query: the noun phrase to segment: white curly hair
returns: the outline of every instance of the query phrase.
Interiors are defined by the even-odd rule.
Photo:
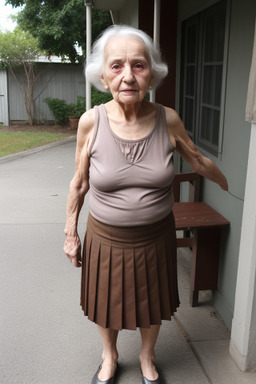
[[[135,37],[143,41],[150,59],[152,74],[154,72],[155,78],[151,88],[156,89],[164,78],[168,75],[168,66],[162,60],[161,56],[160,49],[155,47],[151,38],[151,37],[144,32],[138,29],[128,26],[122,25],[112,25],[103,32],[101,36],[97,39],[93,45],[91,54],[85,65],[85,75],[89,82],[99,90],[103,92],[107,92],[104,87],[101,81],[101,75],[103,74],[104,66],[104,50],[107,44],[112,38],[120,36],[128,36]]]

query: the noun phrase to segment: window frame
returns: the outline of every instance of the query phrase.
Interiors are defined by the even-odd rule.
[[[195,13],[190,14],[181,21],[181,33],[180,44],[181,48],[180,55],[180,70],[179,93],[179,111],[186,127],[186,115],[184,112],[185,107],[184,98],[187,97],[185,87],[187,79],[187,71],[184,70],[186,63],[182,59],[187,56],[187,51],[184,52],[184,46],[186,45],[186,41],[184,41],[184,31],[188,29],[189,26],[195,24],[197,30],[196,51],[196,57],[195,92],[195,102],[193,122],[192,121],[193,129],[187,129],[187,132],[191,138],[202,151],[213,156],[213,157],[221,159],[223,148],[223,138],[224,130],[225,110],[226,88],[227,75],[228,57],[229,25],[230,25],[230,0],[219,0],[212,2]],[[201,115],[200,111],[202,95],[203,91],[202,87],[203,79],[202,70],[203,62],[202,58],[204,47],[203,43],[205,36],[203,28],[204,27],[205,17],[209,14],[212,7],[223,1],[224,2],[225,10],[225,25],[223,51],[222,72],[222,81],[220,95],[220,113],[219,120],[218,145],[209,145],[209,141],[205,142],[200,136],[201,130],[200,121]]]

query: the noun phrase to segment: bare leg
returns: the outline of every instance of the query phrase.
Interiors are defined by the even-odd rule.
[[[154,325],[149,328],[150,329],[140,328],[140,330],[142,341],[142,346],[141,350],[140,355],[141,368],[143,376],[152,381],[152,380],[156,380],[158,378],[158,374],[156,370],[154,365],[155,357],[154,349],[157,339],[159,333],[160,327],[159,325]]]
[[[99,326],[98,327],[99,332],[102,340],[103,346],[102,361],[103,359],[102,368],[98,375],[98,379],[102,381],[104,381],[110,379],[114,374],[118,357],[117,347],[116,346],[118,334],[118,330],[108,329],[103,328]]]

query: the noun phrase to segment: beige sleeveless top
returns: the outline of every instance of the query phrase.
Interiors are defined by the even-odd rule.
[[[144,138],[137,140],[125,140],[117,136],[110,128],[105,107],[101,105],[95,108],[95,119],[94,136],[89,150],[90,164],[89,172],[90,192],[89,208],[92,216],[103,223],[116,226],[136,226],[150,224],[161,220],[171,212],[173,204],[173,197],[172,182],[174,177],[173,156],[173,148],[168,135],[164,108],[156,103],[156,123],[152,132]]]

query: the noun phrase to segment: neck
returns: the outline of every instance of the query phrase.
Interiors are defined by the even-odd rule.
[[[115,134],[124,139],[129,139],[133,140],[138,139],[144,137],[154,128],[156,116],[156,105],[145,100],[137,104],[126,104],[124,105],[113,100],[105,105],[107,112],[110,127]]]
[[[131,121],[139,117],[142,111],[144,110],[148,103],[148,101],[144,100],[141,102],[140,102],[133,104],[125,104],[114,101],[116,105],[116,110],[118,114],[119,114],[121,119],[125,119],[127,121]]]

